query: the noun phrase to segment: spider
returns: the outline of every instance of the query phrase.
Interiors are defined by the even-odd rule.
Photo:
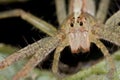
[[[46,37],[30,45],[29,45],[22,49],[14,53],[6,58],[2,61],[0,63],[0,69],[6,68],[7,67],[17,61],[26,57],[28,57],[32,55],[31,59],[28,62],[13,78],[13,80],[18,80],[22,77],[26,76],[29,72],[30,71],[40,62],[52,51],[55,49],[54,59],[53,62],[52,69],[53,73],[58,74],[58,65],[59,61],[60,53],[66,46],[70,46],[71,52],[74,54],[76,54],[80,52],[86,52],[90,50],[90,44],[91,42],[94,43],[100,48],[104,55],[108,63],[110,68],[108,74],[109,79],[113,80],[112,79],[115,71],[115,66],[112,58],[109,53],[107,49],[104,45],[99,39],[104,39],[114,43],[118,45],[120,45],[120,39],[119,35],[120,33],[119,28],[112,30],[113,26],[116,27],[113,25],[118,23],[116,20],[116,23],[110,23],[113,22],[109,19],[104,25],[103,23],[105,19],[106,14],[102,14],[103,12],[107,13],[106,12],[108,8],[107,7],[110,1],[108,0],[101,0],[101,5],[99,6],[99,10],[100,9],[96,15],[95,14],[95,10],[93,6],[92,8],[94,9],[88,9],[90,8],[89,3],[90,0],[70,0],[69,7],[69,14],[67,18],[66,19],[66,15],[65,8],[64,10],[61,6],[65,7],[64,2],[64,0],[56,0],[57,13],[58,17],[59,24],[61,25],[59,29],[58,30],[56,29],[51,25],[40,19],[39,19],[31,14],[20,9],[17,9],[0,13],[0,18],[15,17],[19,16],[24,20],[25,20],[41,30],[42,31],[49,35],[51,37]],[[116,36],[117,39],[112,38],[112,36]],[[120,12],[118,11],[117,15],[120,15]],[[60,10],[63,13],[59,13]],[[110,25],[110,29],[109,27]],[[112,31],[112,35],[111,33]]]

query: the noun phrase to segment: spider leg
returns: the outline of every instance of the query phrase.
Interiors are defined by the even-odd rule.
[[[54,74],[58,74],[58,67],[60,55],[60,52],[69,44],[66,42],[66,38],[56,49],[55,54],[54,52],[54,57],[53,61],[52,70]]]
[[[96,9],[95,11],[96,7],[95,4],[95,0],[86,0],[86,12],[87,12],[93,16],[95,16],[95,15]]]
[[[12,17],[20,17],[24,20],[28,22],[37,28],[51,36],[55,35],[57,31],[55,27],[54,27],[50,24],[38,18],[31,14],[20,9],[16,9],[14,10],[7,11],[1,12],[0,13],[0,19]]]
[[[104,38],[109,41],[114,43],[120,46],[120,23],[119,25],[120,21],[120,10],[118,11],[107,20],[105,24],[106,26],[105,25],[106,31],[106,33],[110,33],[108,34],[103,35],[103,39]],[[114,37],[114,38],[113,39],[113,37]]]
[[[65,0],[55,0],[56,11],[59,24],[60,25],[61,25],[67,16],[66,9]]]
[[[73,0],[69,0],[69,4],[68,15],[69,15],[73,13]]]
[[[44,42],[45,42],[46,38],[44,38],[40,40],[30,45],[29,45],[22,49],[18,51],[7,57],[7,58],[0,62],[0,69],[1,69],[5,68],[14,63],[21,59],[25,58],[26,57],[33,56],[31,55],[35,54],[35,52],[38,48],[39,50],[40,45],[38,45]]]
[[[78,9],[79,7],[80,11],[82,10],[80,9],[85,9],[85,12],[87,12],[94,16],[95,16],[95,11],[96,13],[95,8],[95,1],[93,0],[76,0],[76,3],[75,0],[70,0],[69,3],[69,13],[68,11],[69,15],[73,13],[75,11],[72,11],[76,8]],[[78,3],[79,6],[75,7]],[[83,8],[81,7],[83,4]],[[80,2],[81,2],[81,3],[80,4]],[[75,5],[75,6],[74,7],[74,5]],[[77,7],[78,7],[78,8],[77,8]]]
[[[106,21],[105,25],[101,24],[103,23],[99,23],[95,26],[98,26],[93,28],[96,28],[94,29],[95,35],[96,33],[99,37],[100,38],[111,42],[119,46],[120,46],[120,24],[119,26],[120,18],[120,11],[117,12],[113,15]]]
[[[99,47],[97,48],[100,48],[104,55],[104,56],[106,59],[110,68],[108,74],[108,78],[111,80],[113,80],[114,76],[114,75],[116,71],[115,65],[113,59],[109,53],[107,49],[101,41],[97,39],[94,39],[93,42],[94,43]]]
[[[113,27],[115,28],[110,28],[105,25],[103,25],[99,24],[101,25],[96,32],[96,34],[100,37],[98,38],[103,39],[111,42],[119,46],[120,46],[120,27],[119,26]]]
[[[110,2],[110,0],[101,0],[99,6],[98,10],[96,14],[96,18],[102,22],[102,24],[105,20],[108,10]]]
[[[120,10],[119,10],[115,13],[108,19],[107,20],[105,24],[106,25],[109,25],[107,27],[109,28],[107,29],[111,29],[115,28],[115,29],[119,26],[120,26],[119,22],[120,24]],[[119,28],[119,30],[117,29],[119,32],[120,30]]]
[[[39,50],[38,48],[35,52],[35,56],[34,54],[32,57],[26,65],[14,76],[13,80],[18,80],[23,77],[27,75],[36,65],[46,58],[46,56],[48,56],[50,52],[54,50],[58,45],[59,43],[59,39],[55,37],[56,38],[52,37],[46,37],[48,38],[44,38],[43,42],[42,42],[38,44],[39,46]]]
[[[36,48],[37,47],[38,47],[37,45],[39,45],[35,43],[33,45],[29,45],[26,47],[14,53],[6,58],[2,61],[0,63],[0,69],[6,68],[7,67],[17,61],[26,57],[28,57],[34,54],[34,52],[33,52]],[[35,46],[36,44],[36,47],[34,47],[32,46]]]

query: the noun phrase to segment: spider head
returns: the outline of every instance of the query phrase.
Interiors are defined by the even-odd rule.
[[[80,15],[76,16],[74,16],[74,14],[70,16],[68,20],[67,19],[67,23],[65,27],[68,28],[64,30],[66,30],[67,38],[68,36],[69,43],[72,53],[76,53],[81,52],[79,51],[85,52],[89,51],[90,45],[90,41],[89,36],[90,38],[91,27],[89,17],[90,16],[86,13],[81,13]]]

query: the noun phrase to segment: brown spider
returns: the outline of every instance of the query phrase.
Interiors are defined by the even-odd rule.
[[[113,77],[115,70],[115,66],[111,56],[110,55],[107,49],[101,41],[99,40],[100,38],[105,39],[118,45],[120,45],[120,36],[117,34],[120,34],[120,31],[119,31],[115,29],[113,33],[109,32],[106,30],[112,31],[108,28],[110,25],[110,23],[111,21],[106,22],[107,25],[102,24],[103,20],[104,22],[105,17],[103,17],[107,14],[104,14],[103,16],[102,11],[97,13],[96,17],[98,18],[96,19],[92,16],[95,16],[93,8],[93,12],[88,10],[89,6],[90,8],[89,4],[88,4],[90,0],[70,0],[69,15],[67,19],[64,18],[66,18],[66,14],[64,10],[64,9],[61,8],[61,5],[64,6],[64,0],[56,0],[56,6],[58,11],[57,11],[59,16],[58,17],[59,23],[62,25],[59,30],[57,30],[51,25],[37,18],[31,14],[19,9],[10,11],[5,11],[7,12],[0,13],[0,18],[4,18],[16,16],[20,16],[23,19],[29,22],[36,27],[39,28],[46,33],[52,37],[47,37],[40,40],[18,51],[7,57],[7,58],[0,62],[0,69],[4,68],[23,58],[33,55],[32,57],[26,65],[14,76],[13,80],[17,80],[25,76],[40,62],[52,51],[56,48],[55,55],[54,53],[54,58],[52,67],[52,71],[55,73],[58,73],[58,65],[60,54],[60,53],[66,46],[70,46],[72,53],[86,52],[89,51],[91,41],[93,43],[94,43],[100,48],[104,55],[107,61],[110,66],[109,73],[109,79],[113,79]],[[110,1],[108,0],[101,0],[101,3],[100,8],[102,8],[107,5]],[[61,9],[62,11],[63,9],[62,14],[59,14],[59,10]],[[116,37],[118,40],[112,38],[111,36],[116,36]],[[108,11],[107,10],[106,6],[104,11]],[[116,31],[118,32],[116,35]],[[99,19],[100,21],[96,20]],[[101,16],[102,13],[102,18]],[[64,19],[64,23],[63,21]]]

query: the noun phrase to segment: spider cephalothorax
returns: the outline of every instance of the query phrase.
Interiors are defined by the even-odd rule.
[[[69,43],[72,53],[76,53],[81,52],[79,51],[85,52],[89,51],[90,45],[90,38],[89,40],[90,36],[91,28],[90,29],[91,26],[88,19],[87,19],[85,14],[88,14],[86,13],[82,13],[76,17],[75,18],[73,14],[72,16],[71,14],[70,19],[67,20],[67,26],[66,24],[67,29],[66,30],[66,34],[68,34],[68,37]]]

